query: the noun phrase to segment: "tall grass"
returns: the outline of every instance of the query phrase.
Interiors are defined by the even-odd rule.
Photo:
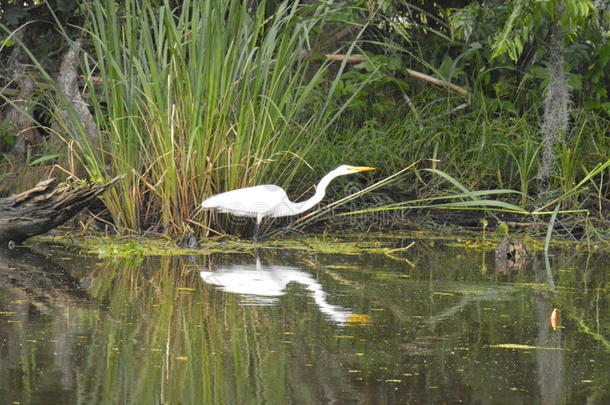
[[[383,175],[395,172],[415,161],[422,161],[421,167],[437,168],[457,179],[470,190],[513,189],[521,193],[506,196],[509,201],[529,210],[546,203],[546,199],[539,196],[540,188],[536,175],[540,159],[540,149],[538,116],[533,108],[519,117],[505,116],[489,116],[484,105],[465,112],[438,118],[428,118],[425,112],[421,114],[423,121],[419,121],[405,110],[393,115],[407,117],[401,120],[390,119],[365,122],[358,130],[349,129],[339,130],[333,139],[328,139],[316,145],[310,161],[313,165],[325,165],[327,159],[340,156],[343,150],[351,150],[352,159],[380,168]],[[602,170],[596,169],[610,159],[610,149],[606,134],[610,126],[610,121],[592,114],[580,114],[574,124],[577,129],[571,137],[557,147],[556,158],[557,175],[551,178],[551,186],[554,191],[550,198],[567,195],[561,210],[596,205],[604,206],[604,196],[610,186],[607,166]],[[448,183],[432,173],[418,170],[416,179],[392,185],[405,200],[446,196]],[[425,93],[411,97],[414,103],[422,104],[431,96]],[[581,182],[593,172],[599,175],[593,182]],[[349,108],[344,117],[350,117]],[[425,164],[431,158],[439,159]],[[579,184],[578,191],[572,189]]]
[[[100,150],[94,150],[77,134],[72,134],[74,149],[90,176],[103,178],[125,173],[125,180],[105,201],[119,227],[138,230],[157,225],[165,232],[182,232],[200,200],[211,194],[274,179],[289,183],[301,162],[298,158],[320,137],[324,128],[341,107],[333,106],[333,110],[322,108],[311,114],[306,108],[312,99],[330,100],[330,94],[320,94],[320,83],[328,74],[327,64],[310,65],[301,57],[310,32],[319,21],[315,16],[315,10],[294,2],[285,2],[270,8],[263,1],[255,8],[249,8],[250,2],[241,0],[215,1],[185,1],[177,8],[173,8],[168,0],[126,0],[120,8],[113,0],[93,0],[90,7],[91,28],[88,33],[93,43],[93,51],[85,60],[87,88],[101,135]]]

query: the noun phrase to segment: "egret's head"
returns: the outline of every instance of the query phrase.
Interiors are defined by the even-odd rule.
[[[342,165],[335,169],[335,171],[340,175],[352,174],[354,173],[366,171],[375,170],[375,168],[362,166],[361,166]]]

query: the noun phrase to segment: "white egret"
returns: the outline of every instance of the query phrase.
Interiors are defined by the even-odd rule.
[[[257,241],[260,224],[264,217],[279,217],[295,215],[308,210],[313,207],[324,198],[327,186],[335,177],[375,169],[370,167],[341,165],[324,176],[317,185],[315,193],[312,197],[304,201],[295,203],[290,201],[285,191],[277,185],[262,185],[234,190],[215,195],[202,202],[202,209],[215,209],[223,213],[229,213],[236,216],[256,218],[256,226],[253,240]]]

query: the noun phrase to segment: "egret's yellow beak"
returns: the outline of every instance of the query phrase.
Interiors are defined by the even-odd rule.
[[[376,170],[376,168],[371,167],[357,166],[353,166],[348,169],[358,172],[367,171],[373,170]]]

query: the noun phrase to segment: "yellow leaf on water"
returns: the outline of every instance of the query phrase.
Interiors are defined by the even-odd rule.
[[[547,347],[535,346],[520,344],[513,344],[508,343],[504,344],[500,344],[490,345],[487,347],[494,348],[519,349],[520,350],[563,350],[562,348],[556,347]]]
[[[371,322],[371,318],[369,315],[363,314],[350,314],[348,318],[348,322],[351,323],[369,323]]]
[[[550,322],[551,328],[555,331],[557,328],[557,315],[558,311],[557,308],[554,308],[550,316]]]

